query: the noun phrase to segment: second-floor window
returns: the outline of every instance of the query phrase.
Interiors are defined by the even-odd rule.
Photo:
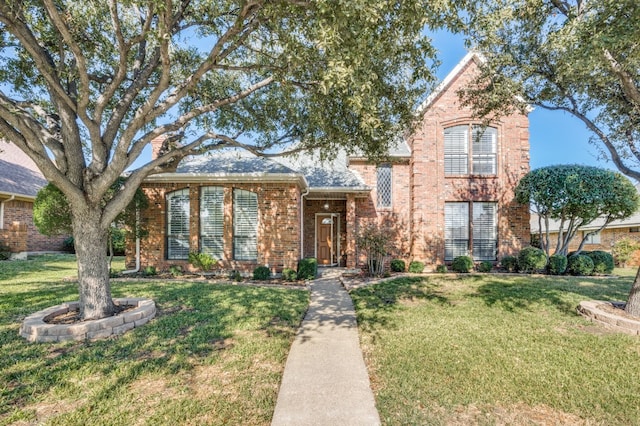
[[[391,164],[380,164],[377,169],[377,206],[380,208],[388,208],[392,206],[392,168]]]
[[[497,151],[497,129],[492,127],[486,127],[478,125],[460,125],[447,128],[444,131],[444,157],[445,175],[465,175],[470,173],[477,175],[496,175]],[[471,144],[470,139],[469,135],[471,135]]]

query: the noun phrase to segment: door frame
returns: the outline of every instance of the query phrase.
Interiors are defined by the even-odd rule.
[[[331,230],[332,234],[331,255],[330,262],[325,266],[335,266],[339,265],[340,259],[340,251],[341,247],[340,240],[341,240],[340,235],[341,230],[340,223],[340,213],[335,213],[323,212],[321,213],[315,213],[314,238],[314,256],[317,260],[318,252],[318,227],[322,220],[328,217],[333,219]],[[335,246],[335,252],[333,251]],[[335,263],[333,261],[335,257]]]

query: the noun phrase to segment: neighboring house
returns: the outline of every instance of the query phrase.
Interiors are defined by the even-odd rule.
[[[150,176],[142,186],[150,200],[150,207],[140,215],[150,235],[141,240],[139,258],[141,267],[152,265],[164,270],[171,265],[186,265],[189,251],[205,251],[220,259],[221,268],[248,272],[258,265],[267,265],[275,272],[295,267],[301,257],[316,257],[319,264],[354,267],[362,264],[363,255],[356,246],[356,234],[368,222],[393,228],[396,247],[394,257],[424,261],[430,270],[460,255],[470,254],[477,261],[496,261],[506,255],[515,255],[530,239],[528,206],[515,203],[513,191],[520,178],[529,171],[528,117],[518,114],[503,118],[485,128],[473,116],[471,110],[460,106],[457,91],[465,86],[477,71],[479,57],[469,53],[418,110],[421,121],[414,132],[398,143],[383,164],[372,164],[365,158],[342,155],[322,163],[315,155],[269,159],[238,152],[217,153],[183,160],[175,171]],[[128,250],[128,264],[133,266],[135,254],[131,243]]]
[[[0,243],[9,247],[13,257],[25,257],[27,252],[54,251],[63,250],[64,236],[47,237],[39,233],[33,222],[33,204],[37,193],[47,182],[33,161],[12,143],[0,139]]]

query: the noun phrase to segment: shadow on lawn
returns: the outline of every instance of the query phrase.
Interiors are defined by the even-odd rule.
[[[561,277],[551,276],[516,276],[502,277],[494,275],[478,287],[476,293],[472,296],[481,298],[489,306],[499,306],[508,311],[515,311],[525,309],[529,309],[534,305],[542,304],[554,307],[563,312],[575,314],[576,304],[583,300],[626,300],[632,282],[626,278]]]
[[[128,282],[114,285],[113,297],[131,296],[152,298],[156,303],[158,311],[157,317],[148,323],[121,336],[93,342],[76,342],[53,344],[38,344],[28,343],[18,335],[19,321],[31,312],[56,304],[59,299],[75,294],[71,289],[22,293],[23,301],[13,299],[14,310],[0,319],[0,383],[7,383],[6,387],[0,387],[0,424],[3,415],[28,404],[57,386],[68,384],[72,386],[77,377],[69,377],[70,372],[85,371],[90,375],[102,378],[103,386],[94,400],[99,404],[100,399],[118,391],[147,372],[160,373],[169,377],[190,369],[202,362],[211,362],[222,352],[233,347],[246,334],[256,333],[289,338],[296,332],[306,305],[302,302],[307,293],[297,291],[218,285],[212,285],[206,282],[165,284]]]

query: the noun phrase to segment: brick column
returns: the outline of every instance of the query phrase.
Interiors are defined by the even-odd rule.
[[[356,252],[355,248],[356,244],[355,242],[356,234],[356,209],[355,194],[347,194],[346,209],[346,251],[347,257],[346,266],[349,268],[356,268]]]

